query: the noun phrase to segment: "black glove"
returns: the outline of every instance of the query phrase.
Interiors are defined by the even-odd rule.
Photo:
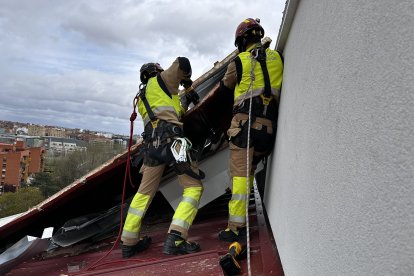
[[[187,100],[188,103],[193,103],[194,105],[198,104],[200,98],[198,94],[196,93],[194,89],[192,89],[188,92],[186,92],[185,96]]]
[[[180,84],[186,89],[190,88],[193,83],[194,82],[190,79],[183,79]]]

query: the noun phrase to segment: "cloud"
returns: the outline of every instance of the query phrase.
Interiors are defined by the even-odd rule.
[[[211,68],[214,62],[222,59],[234,49],[234,31],[239,22],[248,17],[260,17],[267,34],[275,40],[277,35],[284,5],[284,1],[259,0],[254,2],[242,0],[216,1],[203,0],[197,1],[171,0],[121,1],[61,1],[47,0],[27,1],[3,0],[0,9],[0,77],[0,119],[103,131],[124,134],[129,134],[129,116],[132,110],[132,101],[139,84],[138,70],[144,62],[158,61],[165,69],[178,56],[186,56],[191,60],[193,68],[193,76],[197,77]],[[138,123],[137,133],[142,132],[142,123]]]

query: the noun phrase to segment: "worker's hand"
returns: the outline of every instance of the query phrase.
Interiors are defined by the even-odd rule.
[[[190,88],[193,82],[191,79],[186,79],[182,80],[180,84],[187,90],[189,88]]]
[[[192,89],[188,92],[186,92],[185,96],[187,99],[188,103],[193,103],[194,105],[198,104],[200,98],[198,94],[196,93],[194,89]]]
[[[192,103],[195,105],[198,104],[199,100],[199,98],[198,94],[194,91],[195,90],[190,88],[190,91],[185,92],[185,95],[181,96],[180,100],[181,102],[181,104],[185,111],[186,110],[187,110],[189,105]]]

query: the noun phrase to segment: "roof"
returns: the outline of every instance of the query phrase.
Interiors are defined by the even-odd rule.
[[[151,236],[153,241],[149,249],[129,259],[122,259],[120,247],[116,246],[110,253],[115,237],[94,244],[86,243],[76,245],[69,248],[62,248],[50,254],[39,255],[35,258],[20,264],[10,271],[8,275],[41,275],[45,276],[62,274],[79,275],[179,275],[187,274],[210,275],[224,275],[218,261],[227,251],[228,243],[218,241],[217,233],[225,227],[227,220],[227,203],[230,195],[227,194],[201,209],[191,229],[191,239],[200,243],[202,249],[200,253],[178,256],[162,255],[162,246],[168,229],[171,212],[168,212],[154,224],[150,218],[144,221],[142,234]],[[284,275],[272,234],[266,222],[265,213],[260,200],[260,196],[257,191],[251,199],[249,211],[251,248],[251,269],[252,275]],[[161,211],[152,204],[148,216],[153,219],[155,213]],[[247,273],[247,259],[240,262],[243,274]],[[96,264],[102,258],[109,252],[109,255]]]
[[[12,215],[7,217],[0,218],[0,227],[8,223],[16,218],[22,214],[14,214],[16,215]]]

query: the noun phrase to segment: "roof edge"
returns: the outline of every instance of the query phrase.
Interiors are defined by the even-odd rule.
[[[283,13],[283,16],[279,31],[278,38],[276,44],[275,49],[281,52],[283,52],[286,44],[291,27],[292,26],[296,11],[299,4],[300,0],[287,0],[285,5],[285,9]]]

